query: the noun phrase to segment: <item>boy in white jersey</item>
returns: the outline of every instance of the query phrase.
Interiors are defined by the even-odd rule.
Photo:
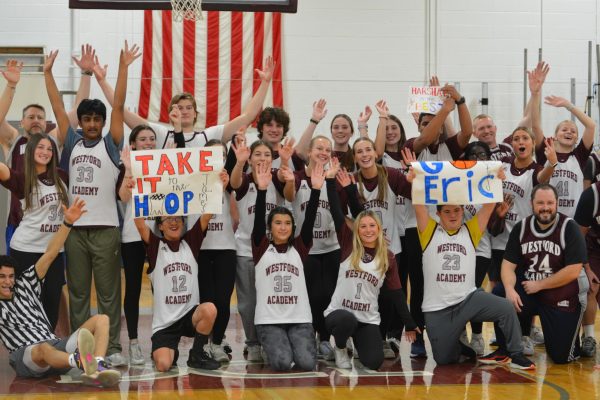
[[[69,338],[60,340],[50,331],[50,324],[41,304],[40,297],[42,288],[41,284],[52,262],[58,254],[75,221],[84,213],[85,202],[77,198],[68,210],[64,205],[64,221],[48,244],[46,251],[36,262],[15,277],[16,261],[9,256],[0,256],[0,339],[9,351],[9,363],[19,377],[43,377],[67,372],[71,368],[80,368],[83,372],[81,378],[83,383],[96,386],[112,386],[118,383],[121,375],[118,371],[108,369],[103,359],[107,348],[109,321],[105,315],[97,315],[84,322]]]
[[[464,212],[462,205],[437,205],[438,223],[431,217],[426,205],[414,205],[417,221],[417,227],[423,253],[424,289],[423,311],[434,358],[438,364],[448,364],[458,362],[461,355],[471,358],[477,357],[475,351],[459,340],[468,321],[482,322],[491,321],[497,322],[507,338],[507,350],[511,357],[511,367],[522,369],[531,369],[536,366],[522,354],[521,334],[516,313],[509,302],[477,288],[475,284],[476,248],[486,228],[487,223],[495,207],[494,202],[483,205],[473,218],[463,224]],[[408,177],[411,182],[415,174],[411,172]],[[481,362],[489,362],[488,358],[482,357]],[[501,362],[507,362],[506,356]],[[504,177],[500,171],[500,179]]]
[[[93,273],[98,297],[98,312],[109,315],[111,326],[107,360],[113,365],[124,365],[126,361],[121,354],[120,333],[121,312],[120,237],[117,204],[117,190],[123,175],[123,169],[119,167],[120,158],[118,148],[122,146],[123,132],[123,116],[127,82],[128,66],[141,55],[137,46],[129,47],[127,43],[121,53],[114,103],[111,114],[110,133],[103,137],[102,133],[106,120],[106,107],[101,101],[85,99],[78,107],[77,114],[82,133],[76,133],[71,127],[57,86],[51,71],[58,52],[51,52],[44,65],[44,73],[49,97],[59,128],[58,140],[60,144],[64,144],[63,161],[68,163],[70,200],[77,195],[86,201],[89,212],[78,221],[75,228],[65,244],[71,327],[75,329],[90,317],[90,290]]]

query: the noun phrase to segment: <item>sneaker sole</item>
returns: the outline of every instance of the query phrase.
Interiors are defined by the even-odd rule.
[[[97,370],[97,361],[94,354],[95,346],[95,341],[94,337],[90,331],[84,328],[81,328],[78,333],[77,346],[78,347],[84,372],[87,375],[93,375]]]
[[[133,365],[144,365],[145,363],[145,359],[133,359],[130,355],[130,364]]]
[[[522,370],[533,370],[535,369],[535,365],[526,366],[522,366],[511,362],[509,364],[510,369],[511,368]]]
[[[486,360],[478,359],[478,360],[481,364],[490,365],[504,365],[510,362],[510,358],[507,357],[507,358],[500,360]]]
[[[114,386],[118,384],[121,378],[120,372],[113,370],[104,370],[91,375],[82,374],[81,378],[84,385],[98,387],[110,387]]]

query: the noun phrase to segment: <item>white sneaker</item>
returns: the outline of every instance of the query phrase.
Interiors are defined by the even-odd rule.
[[[336,346],[334,349],[336,366],[339,368],[347,369],[351,369],[352,367],[351,361],[347,351],[347,349],[340,349]]]
[[[384,359],[394,359],[397,357],[396,356],[389,343],[385,340],[384,339],[382,344],[383,346],[383,351]]]
[[[477,353],[478,356],[484,355],[485,347],[485,343],[482,334],[472,334],[470,345]]]
[[[522,336],[523,354],[523,355],[527,356],[531,356],[534,355],[534,346],[532,341],[530,337],[528,336]]]
[[[320,357],[326,361],[330,361],[335,359],[335,356],[333,348],[329,341],[321,341],[318,348]]]
[[[141,365],[145,364],[145,360],[141,347],[138,343],[130,343],[129,346],[129,355],[130,363],[133,365]]]
[[[228,356],[226,352],[225,351],[223,344],[218,345],[218,344],[211,343],[210,346],[210,352],[213,358],[214,359],[219,362],[228,362],[230,361]]]
[[[106,362],[112,367],[115,367],[127,365],[127,361],[120,352],[116,352],[118,353],[114,353],[109,356],[105,358]]]
[[[261,350],[260,345],[251,345],[253,346],[248,346],[247,351],[248,349],[247,356],[247,361],[263,361],[263,359],[261,355]]]
[[[530,337],[534,345],[540,345],[544,344],[544,336],[541,328],[537,326],[532,326],[530,332]]]

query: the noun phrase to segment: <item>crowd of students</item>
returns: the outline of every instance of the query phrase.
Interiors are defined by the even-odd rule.
[[[214,369],[229,361],[231,349],[224,338],[234,286],[246,339],[247,361],[265,361],[275,370],[314,370],[318,358],[334,361],[339,368],[352,368],[348,347],[366,368],[378,369],[385,358],[395,358],[402,335],[411,342],[411,357],[426,357],[425,330],[437,364],[457,362],[463,357],[525,369],[532,369],[533,340],[545,340],[548,353],[557,364],[595,354],[594,323],[598,292],[598,230],[600,158],[592,152],[595,125],[592,119],[563,98],[546,96],[545,104],[564,108],[585,126],[580,139],[576,124],[567,119],[557,126],[553,137],[545,138],[540,117],[541,88],[550,69],[542,62],[528,74],[531,96],[522,120],[504,142],[498,144],[492,116],[471,117],[464,97],[452,85],[443,86],[444,102],[439,113],[415,115],[418,136],[407,141],[405,127],[382,100],[373,105],[379,117],[374,141],[370,138],[367,124],[373,112],[369,106],[358,116],[356,139],[352,118],[342,113],[331,118],[330,135],[314,135],[327,114],[325,99],[315,101],[307,126],[296,144],[288,135],[290,120],[283,108],[262,107],[275,65],[270,57],[257,72],[262,83],[244,111],[228,123],[196,131],[197,106],[192,94],[175,94],[170,105],[170,128],[147,121],[124,108],[128,67],[140,55],[138,47],[124,44],[115,89],[106,81],[106,71],[89,45],[83,47],[81,59],[75,60],[83,72],[74,118],[65,109],[51,71],[58,52],[48,54],[43,68],[48,94],[58,126],[46,135],[45,110],[35,103],[24,107],[20,133],[4,120],[19,82],[22,64],[11,59],[2,73],[7,83],[0,98],[0,139],[9,159],[0,165],[0,183],[12,192],[6,239],[11,254],[0,263],[0,298],[12,301],[1,302],[0,337],[11,353],[21,352],[24,361],[15,368],[21,376],[39,376],[62,368],[79,366],[91,384],[110,385],[118,381],[118,372],[109,368],[127,364],[119,338],[121,315],[121,263],[125,271],[124,311],[129,339],[129,364],[143,364],[148,360],[138,341],[139,302],[145,259],[153,290],[152,359],[158,372],[177,364],[181,336],[195,338],[187,363],[192,368]],[[155,220],[133,219],[130,207],[132,177],[129,152],[161,148],[219,146],[224,154],[222,215],[161,216]],[[426,206],[411,204],[412,161],[453,161],[502,161],[504,201],[499,204]],[[52,334],[59,319],[62,287],[66,282],[69,296],[69,323],[74,334],[64,343]],[[95,77],[112,109],[108,134],[103,134],[107,109],[102,101],[88,99],[91,75]],[[499,349],[484,357],[482,322],[494,322]],[[22,327],[30,322],[13,305],[20,302],[35,310],[41,334],[27,333]],[[90,325],[90,296],[93,275],[101,320]],[[248,144],[244,129],[257,119],[258,140]],[[480,289],[487,274],[495,296]],[[456,111],[461,127],[456,131],[448,118]],[[580,349],[578,331],[583,317],[583,345]],[[538,314],[544,335],[531,323]],[[132,130],[125,141],[124,124]],[[471,340],[464,326],[471,324]]]

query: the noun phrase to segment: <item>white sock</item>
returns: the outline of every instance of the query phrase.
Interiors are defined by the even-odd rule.
[[[130,341],[130,345],[133,345],[138,344],[138,339],[131,339]]]
[[[76,368],[78,367],[75,360],[74,353],[70,353],[68,359],[68,363],[71,368]]]
[[[595,337],[594,330],[595,327],[594,324],[590,324],[592,325],[583,325],[584,335],[584,337],[590,337],[594,338]]]
[[[472,337],[471,340],[473,340],[475,338],[480,338],[482,337],[482,333],[472,333]]]

